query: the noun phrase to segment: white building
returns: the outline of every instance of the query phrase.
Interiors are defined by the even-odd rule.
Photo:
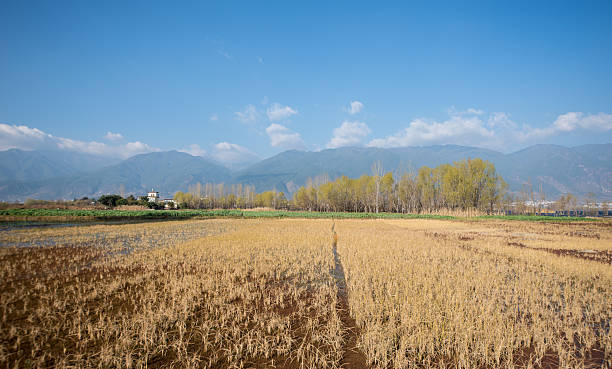
[[[159,196],[159,192],[156,191],[155,192],[153,188],[147,195],[149,203],[150,202],[156,203],[158,202],[160,198]]]
[[[178,206],[177,205],[175,201],[176,200],[170,199],[164,199],[160,201],[165,205],[165,209],[174,209]]]

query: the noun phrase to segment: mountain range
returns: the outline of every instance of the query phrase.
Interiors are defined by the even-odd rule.
[[[564,193],[572,193],[581,197],[592,191],[600,200],[612,200],[612,143],[569,147],[553,145],[537,145],[509,154],[480,148],[451,145],[418,147],[382,148],[348,147],[311,152],[289,150],[239,170],[231,170],[212,160],[175,151],[159,152],[137,155],[122,161],[114,161],[96,156],[63,152],[11,150],[0,152],[0,201],[22,201],[28,198],[47,199],[69,199],[113,193],[142,195],[153,188],[167,198],[179,190],[184,191],[196,183],[238,183],[254,185],[257,192],[274,189],[290,194],[312,178],[326,174],[331,180],[344,174],[352,178],[371,173],[371,165],[380,160],[385,170],[399,173],[426,165],[431,167],[468,158],[481,158],[493,162],[512,192],[518,192],[524,184],[531,183],[534,189],[542,188],[550,200]]]

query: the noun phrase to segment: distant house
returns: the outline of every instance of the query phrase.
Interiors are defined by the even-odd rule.
[[[176,204],[175,200],[171,199],[164,199],[160,201],[164,204],[165,209],[174,209],[176,208]]]
[[[159,192],[155,191],[152,189],[149,193],[148,191],[147,197],[149,202],[157,203],[159,200],[160,199]]]
[[[154,203],[159,204],[163,204],[165,209],[172,209],[176,208],[176,204],[175,200],[169,198],[163,199],[160,198],[159,192],[153,189],[147,193],[147,197],[148,201]]]

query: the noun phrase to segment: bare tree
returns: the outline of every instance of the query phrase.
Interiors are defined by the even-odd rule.
[[[596,196],[593,192],[589,192],[585,197],[584,204],[585,202],[586,211],[586,215],[595,215],[597,214],[598,206],[596,198]]]
[[[371,168],[373,176],[374,176],[376,189],[375,188],[376,194],[376,203],[375,207],[376,209],[376,213],[379,213],[379,203],[380,185],[381,179],[383,172],[383,167],[381,161],[377,161],[373,163]]]
[[[609,206],[610,205],[608,201],[603,201],[601,207],[601,208],[603,212],[603,216],[607,216],[608,212]]]
[[[535,214],[537,210],[536,208],[537,204],[537,198],[536,193],[533,188],[533,184],[532,186],[531,181],[530,179],[527,184],[529,197],[531,203],[532,209],[532,213],[534,213]]]
[[[540,214],[542,211],[542,207],[543,207],[546,200],[546,195],[543,189],[543,185],[541,181],[539,184],[539,202],[538,207]]]

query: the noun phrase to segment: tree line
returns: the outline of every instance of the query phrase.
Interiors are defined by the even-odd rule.
[[[178,203],[180,208],[203,209],[215,209],[220,208],[225,209],[266,207],[277,209],[286,209],[290,207],[289,202],[283,192],[275,191],[268,191],[260,193],[255,193],[255,187],[251,185],[244,185],[240,184],[230,185],[208,183],[204,185],[197,183],[196,185],[190,186],[187,192],[180,191],[176,192],[173,199]]]
[[[384,172],[381,162],[373,163],[371,175],[365,174],[355,179],[342,176],[331,182],[327,176],[319,176],[297,190],[289,202],[284,193],[274,190],[256,194],[254,187],[249,185],[200,184],[190,187],[187,192],[177,192],[173,198],[181,207],[206,209],[219,208],[242,208],[265,207],[277,209],[289,209],[319,211],[381,212],[397,212],[408,213],[429,212],[445,209],[474,209],[490,212],[500,209],[507,185],[490,162],[478,158],[464,160],[431,168],[425,166],[416,171],[405,171],[401,173]]]
[[[500,208],[507,185],[496,171],[492,163],[479,159],[469,159],[449,164],[443,164],[434,168],[425,166],[416,171],[406,171],[402,173],[384,172],[379,161],[372,166],[372,175],[363,175],[356,180],[343,176],[334,181],[317,185],[309,184],[298,189],[293,198],[294,203],[298,208],[318,211],[393,212],[408,213],[431,212],[443,209],[454,210],[474,209],[490,212]]]
[[[295,191],[289,200],[283,192],[274,190],[257,193],[253,185],[237,184],[232,185],[207,183],[190,186],[187,192],[177,191],[174,200],[178,208],[191,209],[247,209],[260,207],[275,209],[321,211],[424,213],[455,211],[466,211],[469,215],[474,210],[487,213],[498,212],[517,214],[534,214],[553,211],[580,211],[587,215],[596,215],[598,210],[606,212],[610,205],[606,202],[598,203],[594,193],[589,193],[582,200],[571,194],[561,195],[555,202],[547,201],[541,183],[538,190],[529,182],[524,184],[521,190],[514,194],[505,192],[508,187],[491,162],[477,158],[463,160],[450,164],[443,164],[433,168],[424,166],[416,170],[384,172],[381,162],[373,163],[370,174],[365,174],[358,178],[339,177],[332,181],[326,174],[307,180],[306,184]],[[149,202],[147,197],[123,196],[124,190],[120,189],[121,195],[104,195],[96,199],[83,198],[72,201],[48,201],[28,199],[23,206],[30,208],[60,207],[65,208],[99,206],[110,208],[123,205],[137,205],[154,209],[164,209],[166,204]],[[11,205],[0,203],[0,208]]]

